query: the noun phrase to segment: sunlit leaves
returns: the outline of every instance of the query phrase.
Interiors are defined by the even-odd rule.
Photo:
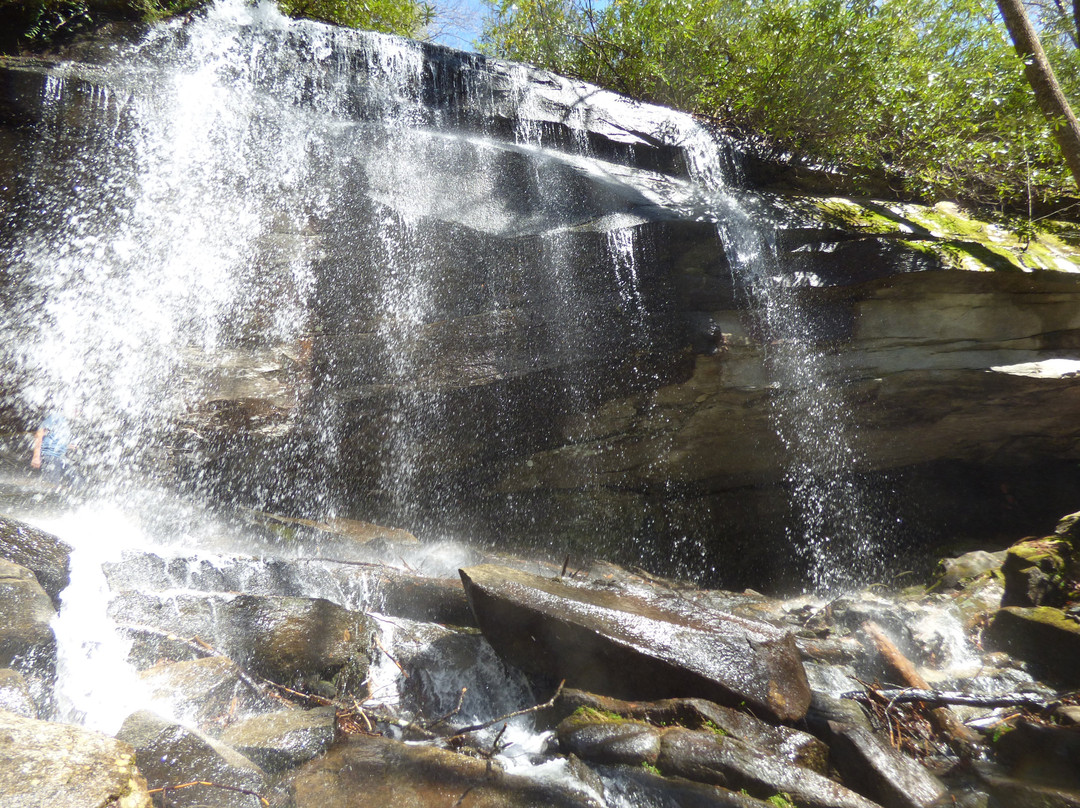
[[[669,104],[768,135],[777,146],[843,164],[868,176],[885,172],[902,179],[908,192],[945,193],[988,201],[1025,195],[1031,183],[1046,197],[1069,192],[1069,179],[991,0],[614,0],[602,8],[585,0],[504,0],[496,5],[484,38],[489,52],[546,66],[652,101]],[[1061,34],[1051,42],[1067,94],[1080,93],[1080,59],[1067,49],[1066,23],[1059,20]]]
[[[435,11],[433,5],[417,0],[276,0],[282,12],[290,16],[307,18],[340,25],[408,36],[418,36],[434,17]]]

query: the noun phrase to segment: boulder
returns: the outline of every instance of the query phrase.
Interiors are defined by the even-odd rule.
[[[557,732],[560,750],[565,753],[575,755],[586,761],[604,764],[625,764],[633,766],[655,765],[661,751],[664,729],[645,722],[598,717],[586,710],[582,716],[571,716],[560,723]]]
[[[1062,517],[1058,522],[1054,529],[1054,534],[1071,542],[1074,546],[1080,546],[1080,512],[1075,512]]]
[[[783,792],[797,808],[880,808],[877,804],[819,774],[766,755],[734,738],[720,737],[712,733],[672,728],[664,733],[661,753],[656,764],[661,773],[719,785],[735,790],[745,789],[749,795],[764,799]]]
[[[813,736],[790,727],[769,724],[746,713],[701,699],[674,699],[651,702],[629,702],[596,695],[573,689],[566,689],[561,694],[555,708],[557,718],[565,718],[582,708],[601,714],[615,715],[661,727],[677,725],[692,729],[707,729],[722,735],[734,737],[777,757],[823,774],[827,772],[828,746]]]
[[[406,573],[385,567],[372,576],[375,591],[368,609],[389,615],[419,621],[427,621],[459,626],[475,626],[475,618],[470,608],[460,581],[435,578]]]
[[[959,587],[975,578],[1000,568],[1005,561],[1006,551],[991,552],[977,550],[966,553],[954,558],[946,558],[941,560],[935,575],[936,582],[941,586],[948,589]]]
[[[1026,539],[1009,547],[1002,569],[1005,591],[1002,601],[1002,606],[1061,606],[1071,593],[1070,581],[1076,571],[1072,545],[1066,540],[1052,536],[1039,539]]]
[[[680,778],[662,776],[641,768],[623,767],[613,772],[606,792],[624,799],[624,805],[653,804],[683,808],[777,808],[777,803],[764,801],[717,786],[693,782]]]
[[[742,790],[759,799],[767,799],[779,793],[789,794],[792,802],[801,808],[839,808],[843,806],[868,808],[874,804],[818,773],[776,756],[772,752],[743,741],[710,722],[697,731],[627,719],[591,706],[582,706],[558,725],[557,734],[560,750],[592,763],[654,768],[666,776],[682,778],[735,790]]]
[[[262,691],[253,690],[249,682],[245,682],[242,673],[236,663],[224,657],[216,656],[156,665],[140,673],[140,678],[148,686],[150,694],[156,701],[169,704],[173,715],[179,719],[196,724],[205,731],[216,734],[222,726],[251,711],[267,711],[280,707],[280,702],[272,699]]]
[[[30,688],[24,676],[17,671],[9,668],[0,669],[0,709],[28,718],[38,718],[39,716]]]
[[[363,795],[363,804],[377,806],[400,806],[410,808],[443,808],[454,805],[466,805],[477,808],[602,808],[604,801],[590,788],[574,789],[553,779],[533,779],[507,773],[496,762],[477,759],[430,746],[410,745],[384,737],[357,735],[333,746],[326,754],[300,767],[290,778],[290,792],[296,808],[344,808],[358,804],[358,795]]]
[[[1030,663],[1036,670],[1041,671],[1067,685],[1080,683],[1080,623],[1068,617],[1062,610],[1044,606],[1040,607],[1006,607],[999,610],[983,634],[984,647],[1005,652]]]
[[[71,546],[57,537],[12,518],[0,515],[0,558],[20,565],[33,571],[42,587],[52,600],[55,606],[59,608],[59,595],[70,581],[70,562]]]
[[[26,677],[40,714],[45,714],[52,702],[52,690],[56,675],[56,641],[50,622],[56,614],[51,601],[33,573],[26,568],[8,561],[0,561],[0,614],[4,615],[0,627],[0,667],[14,669]]]
[[[916,761],[907,757],[866,729],[858,726],[830,723],[830,736],[831,762],[849,787],[875,800],[885,808],[931,808],[947,792],[941,782]]]
[[[1022,779],[1074,790],[1080,790],[1080,727],[1063,727],[1040,724],[1021,719],[1008,731],[1000,735],[995,744],[995,751],[998,762],[1006,766],[1010,776]]]
[[[110,604],[109,615],[119,623],[149,627],[188,639],[197,637],[252,672],[288,686],[310,686],[317,681],[331,681],[340,693],[357,693],[367,673],[375,628],[369,618],[323,599],[265,596],[185,593],[171,596],[125,592]]]
[[[490,564],[461,569],[461,578],[481,631],[498,653],[529,674],[564,681],[570,686],[620,698],[635,699],[697,697],[737,706],[743,704],[758,713],[789,722],[803,718],[812,697],[793,637],[769,624],[706,609],[680,610],[607,590],[547,579]]]
[[[234,750],[204,735],[146,711],[141,711],[128,716],[117,735],[117,739],[134,748],[137,767],[144,774],[150,789],[180,785],[191,782],[206,782],[261,794],[265,789],[266,774],[258,766]],[[180,807],[211,804],[218,808],[250,808],[254,798],[240,792],[200,785],[168,793],[168,805]]]
[[[451,725],[465,720],[466,716],[492,718],[519,709],[521,700],[532,699],[527,677],[496,654],[484,637],[478,631],[400,620],[395,621],[392,656],[409,674],[400,680],[399,689],[404,704],[419,714],[430,717],[452,714],[448,721]]]
[[[994,774],[983,774],[981,779],[989,795],[988,808],[1080,808],[1080,791]]]
[[[318,756],[328,748],[335,738],[336,710],[332,707],[320,707],[308,710],[295,709],[278,711],[245,719],[230,726],[222,735],[221,740],[267,771],[275,772],[304,763]]]
[[[0,793],[5,808],[72,808],[84,806],[98,808],[153,808],[146,781],[136,768],[135,753],[129,745],[101,734],[73,726],[40,721],[0,709]]]

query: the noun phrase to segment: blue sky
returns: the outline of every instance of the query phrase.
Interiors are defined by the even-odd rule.
[[[479,38],[482,28],[482,20],[489,7],[481,0],[437,0],[435,4],[439,15],[436,20],[436,32],[435,41],[449,46],[466,50],[473,50],[472,42]]]

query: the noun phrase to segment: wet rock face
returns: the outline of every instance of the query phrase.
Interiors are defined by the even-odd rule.
[[[733,704],[745,703],[767,715],[791,722],[805,716],[811,694],[792,636],[766,623],[696,608],[684,612],[652,602],[591,587],[576,586],[485,564],[460,571],[479,628],[498,653],[526,672],[581,688],[624,698],[702,697]]]
[[[52,600],[54,605],[59,606],[59,594],[68,585],[71,547],[56,537],[9,517],[0,515],[0,558],[31,569],[42,587]]]
[[[118,739],[134,748],[137,767],[145,776],[150,789],[203,781],[259,793],[264,790],[266,775],[260,768],[234,750],[196,731],[188,729],[146,711],[140,711],[127,718],[117,735]],[[201,786],[172,792],[168,796],[170,804],[178,806],[196,806],[210,804],[224,808],[245,808],[253,802],[252,796],[237,792]]]
[[[622,545],[625,535],[647,536],[657,562],[672,562],[681,536],[702,536],[712,565],[749,580],[773,561],[786,521],[783,479],[788,458],[768,414],[781,392],[764,368],[767,349],[745,295],[736,292],[725,248],[711,224],[698,220],[702,202],[685,183],[689,158],[680,116],[536,70],[430,46],[416,47],[417,69],[405,79],[411,125],[380,126],[395,111],[380,100],[370,41],[337,36],[331,61],[352,75],[347,96],[328,103],[319,93],[332,83],[319,60],[305,59],[295,68],[304,90],[277,94],[336,117],[327,148],[354,156],[318,174],[336,204],[324,214],[287,222],[273,215],[249,250],[260,277],[244,279],[253,304],[232,313],[218,352],[185,345],[175,373],[194,404],[182,417],[183,437],[165,436],[182,474],[225,496],[241,495],[303,512],[317,500],[422,530],[459,528],[473,535],[638,557]],[[955,514],[960,500],[992,525],[1004,503],[999,469],[1023,480],[1047,459],[1076,460],[1078,388],[1063,371],[1029,365],[1069,354],[1080,332],[1080,284],[1073,274],[943,271],[941,261],[859,221],[834,221],[802,200],[764,197],[762,209],[782,211],[778,251],[814,322],[815,338],[834,352],[866,472],[905,471],[910,515]],[[20,231],[33,229],[34,191],[44,180],[24,173],[38,140],[59,143],[46,160],[49,178],[78,163],[87,143],[107,139],[93,129],[94,117],[129,123],[124,110],[94,108],[95,99],[123,97],[100,66],[72,62],[59,79],[48,64],[8,63],[0,67],[0,136],[17,158],[0,158],[0,190],[17,213],[0,246],[0,266]],[[962,463],[971,488],[936,500],[918,493],[954,476],[935,468],[939,463]],[[308,302],[300,332],[282,336],[266,325],[301,298]],[[385,270],[399,261],[420,289],[395,288]],[[309,288],[297,289],[294,258],[311,253]],[[13,364],[3,383],[13,401],[27,381]],[[1068,268],[1076,255],[1056,248],[1050,265]],[[423,311],[402,316],[402,300],[418,300]],[[40,136],[59,119],[73,131]],[[404,339],[393,337],[400,320],[412,323]],[[379,227],[392,222],[391,247]],[[0,413],[17,424],[25,412]]]
[[[106,736],[77,727],[34,720],[0,709],[0,744],[4,750],[0,757],[0,791],[5,805],[11,808],[31,808],[35,806],[99,806],[103,808],[152,808],[152,803],[145,779],[135,766],[135,754],[129,745]]]
[[[125,593],[110,605],[110,616],[136,633],[140,626],[185,637],[199,637],[250,670],[279,684],[298,685],[330,680],[340,693],[358,693],[369,666],[374,628],[369,618],[322,599],[314,599],[219,594],[162,596]]]
[[[432,747],[410,746],[390,739],[373,736],[357,736],[332,748],[326,755],[300,768],[291,780],[291,795],[296,808],[323,808],[327,806],[351,804],[359,793],[372,805],[409,806],[413,808],[438,808],[458,802],[484,808],[600,808],[604,804],[598,795],[573,791],[558,785],[507,774],[498,765]]]
[[[0,612],[3,616],[3,622],[0,626],[0,668],[12,668],[25,677],[39,713],[46,714],[52,705],[53,697],[52,691],[56,675],[56,640],[50,624],[55,614],[51,601],[30,570],[7,561],[0,561]]]

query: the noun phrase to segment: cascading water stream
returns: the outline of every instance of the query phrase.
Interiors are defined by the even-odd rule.
[[[771,421],[787,454],[785,484],[790,493],[793,514],[786,527],[790,547],[805,562],[812,587],[822,591],[853,586],[879,575],[888,559],[889,537],[883,534],[883,520],[857,479],[861,458],[847,403],[843,400],[844,371],[842,354],[830,354],[824,329],[798,299],[803,279],[785,269],[777,248],[775,226],[756,219],[731,191],[729,177],[739,177],[737,160],[723,161],[723,144],[715,143],[702,132],[693,132],[684,138],[694,174],[705,186],[714,189],[716,222],[737,288],[742,290],[753,314],[773,395],[771,401]]]

